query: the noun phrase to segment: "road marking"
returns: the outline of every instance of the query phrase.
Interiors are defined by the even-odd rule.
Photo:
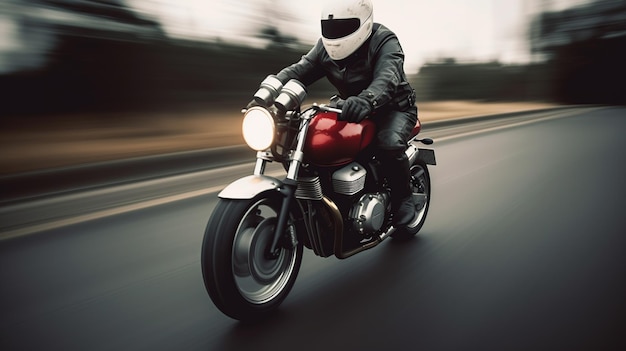
[[[69,218],[54,220],[44,223],[26,226],[26,227],[0,232],[0,241],[28,235],[43,231],[47,231],[85,222],[108,217],[170,203],[219,192],[226,186],[220,185],[207,188],[159,198],[121,206],[109,209],[96,211],[88,214],[80,215]],[[265,173],[266,175],[277,177],[285,173],[278,171]],[[167,177],[160,180],[165,181]]]
[[[60,228],[89,221],[108,217],[170,203],[219,192],[226,186],[220,185],[199,190],[191,191],[150,200],[143,201],[110,209],[96,211],[88,214],[80,215],[74,217],[54,220],[44,223],[26,226],[26,227],[0,232],[0,241],[32,234],[43,231],[51,230]],[[550,120],[571,117],[587,112],[603,108],[597,107],[573,113],[570,111],[566,111],[553,115],[515,123],[467,132],[436,138],[436,142],[444,142],[476,135],[530,124]],[[277,177],[284,175],[284,171],[276,171],[272,172],[267,172],[266,175]],[[151,181],[161,182],[178,176],[174,176]],[[123,185],[126,186],[135,186],[133,185]]]
[[[3,240],[27,235],[42,231],[56,229],[67,226],[97,219],[108,217],[128,212],[139,210],[172,202],[188,199],[195,197],[209,194],[221,190],[223,186],[216,186],[210,188],[184,193],[146,201],[105,210],[96,211],[92,213],[64,219],[56,220],[49,222],[30,226],[0,233],[0,240]]]
[[[578,111],[574,113],[571,111],[566,111],[558,113],[554,115],[524,121],[498,126],[466,132],[455,134],[453,135],[435,138],[435,142],[444,142],[467,137],[485,133],[507,129],[521,126],[544,121],[563,118],[569,117],[573,117],[580,114],[602,108],[603,107],[595,107],[597,108],[586,109],[583,111]]]

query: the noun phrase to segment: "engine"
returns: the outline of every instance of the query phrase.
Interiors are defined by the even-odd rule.
[[[361,235],[368,236],[381,229],[385,221],[386,211],[389,201],[389,197],[387,193],[363,193],[367,174],[367,170],[356,161],[332,173],[332,183],[334,192],[351,198],[348,213],[348,220],[352,221],[352,225],[354,230]]]
[[[385,230],[386,216],[390,198],[387,192],[378,188],[375,173],[375,168],[368,169],[357,162],[353,162],[329,173],[311,174],[300,174],[295,195],[298,200],[303,200],[300,205],[309,215],[304,217],[303,222],[307,229],[308,236],[305,242],[306,247],[312,248],[317,255],[327,257],[338,252],[348,252],[362,246],[364,241],[371,240],[379,230]]]
[[[375,194],[365,194],[354,204],[349,213],[349,217],[353,222],[354,229],[361,234],[367,236],[381,229],[385,221],[387,204],[388,204],[388,195],[385,193],[377,193]]]

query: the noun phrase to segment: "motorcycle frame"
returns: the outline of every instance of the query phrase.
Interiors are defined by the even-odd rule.
[[[300,122],[298,132],[296,136],[297,144],[290,154],[286,178],[282,181],[265,175],[266,165],[275,160],[272,152],[268,150],[257,152],[253,175],[242,178],[228,185],[218,196],[222,198],[241,199],[248,199],[267,191],[278,191],[282,197],[282,203],[272,243],[266,254],[269,258],[276,258],[280,253],[279,243],[285,232],[290,213],[297,205],[293,207],[299,172],[304,160],[304,148],[310,123],[319,112],[330,112],[341,113],[341,110],[322,105],[321,106],[314,104],[311,108],[299,114]],[[346,252],[342,250],[343,231],[335,233],[334,255],[341,260],[368,249],[375,247],[395,232],[396,228],[392,226],[388,230],[369,242],[358,248]],[[414,138],[407,143],[406,153],[411,165],[417,159],[421,159],[424,163],[434,165],[436,164],[433,150],[418,148],[413,142],[420,140]],[[325,198],[325,203],[331,201]]]
[[[287,226],[287,222],[295,197],[295,193],[297,186],[297,178],[302,164],[304,160],[304,148],[309,127],[312,119],[321,111],[341,113],[341,110],[322,105],[314,104],[311,108],[300,114],[300,125],[296,136],[297,144],[290,154],[290,158],[285,179],[277,184],[273,179],[264,175],[265,170],[268,162],[273,162],[273,157],[270,151],[261,151],[257,152],[257,157],[254,169],[253,179],[260,180],[261,185],[259,190],[265,190],[276,189],[282,196],[282,203],[272,243],[266,254],[269,258],[276,258],[280,253],[280,249],[279,245],[280,239],[284,234]],[[229,197],[227,189],[234,189],[238,186],[229,186],[220,193],[220,197]],[[343,255],[334,252],[338,257]],[[249,176],[241,180],[247,179],[251,180]]]
[[[322,105],[323,106],[314,105],[311,109],[302,113],[300,127],[297,136],[297,146],[291,153],[290,162],[287,171],[287,176],[278,190],[283,195],[283,200],[276,227],[272,244],[267,254],[269,258],[275,258],[281,253],[278,244],[285,231],[287,222],[295,197],[295,193],[297,186],[297,178],[299,171],[304,159],[304,155],[303,151],[309,127],[311,121],[320,111],[329,112],[334,112],[340,114],[341,110]],[[394,233],[396,229],[392,226],[385,232],[371,241],[358,248],[344,252],[342,243],[343,239],[343,228],[336,228],[334,244],[334,255],[340,259],[344,259],[366,250],[373,248],[379,244]],[[267,152],[258,152],[255,168],[255,176],[262,176],[267,163],[273,161]],[[326,198],[322,199],[327,206],[332,208],[336,206]],[[341,218],[337,218],[335,222],[341,224]],[[338,213],[338,209],[334,212]]]

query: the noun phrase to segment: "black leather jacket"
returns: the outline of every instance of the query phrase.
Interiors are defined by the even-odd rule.
[[[374,110],[386,108],[403,111],[415,104],[415,94],[408,82],[404,70],[404,54],[397,37],[392,31],[380,24],[374,24],[372,35],[356,52],[344,60],[338,61],[332,60],[327,53],[320,39],[312,49],[298,62],[280,71],[276,76],[284,83],[291,79],[297,79],[307,86],[324,77],[334,85],[342,99],[357,95],[368,100]]]

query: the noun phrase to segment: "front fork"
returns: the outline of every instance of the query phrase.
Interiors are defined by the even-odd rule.
[[[297,177],[304,158],[303,150],[310,122],[312,118],[317,112],[317,110],[313,110],[303,114],[301,123],[297,138],[297,145],[290,155],[290,164],[287,171],[287,175],[282,186],[278,189],[283,197],[282,204],[278,218],[274,235],[271,245],[266,253],[269,259],[273,259],[278,258],[281,250],[280,244],[280,239],[284,236],[291,207],[295,198],[295,194],[297,186]],[[272,160],[268,152],[259,152],[257,155],[257,162],[255,168],[255,175],[262,175],[265,170],[265,165]]]

